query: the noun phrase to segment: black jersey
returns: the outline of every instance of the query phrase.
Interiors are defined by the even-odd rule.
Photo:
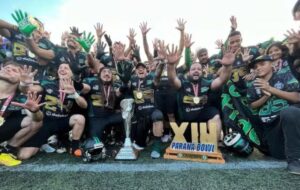
[[[117,87],[113,85],[107,86],[102,84],[99,79],[98,77],[92,77],[88,78],[84,78],[83,82],[89,85],[91,89],[88,95],[87,94],[88,104],[88,116],[91,117],[101,117],[107,115],[107,113],[113,113],[115,112],[116,102],[116,96],[115,92]]]
[[[147,75],[144,79],[140,79],[137,77],[132,78],[131,81],[131,90],[133,94],[134,101],[136,106],[135,108],[140,111],[145,110],[153,109],[155,107],[154,104],[154,96],[155,84],[154,86],[153,76],[149,75]]]
[[[67,94],[66,94],[63,102],[60,101],[59,82],[58,80],[44,80],[40,82],[43,89],[43,93],[44,101],[47,104],[43,107],[43,111],[46,117],[55,118],[65,118],[70,116],[74,103],[76,103],[73,97]]]
[[[272,95],[263,106],[259,107],[258,114],[263,123],[270,123],[276,119],[279,115],[281,110],[282,110],[286,108],[291,104],[286,100],[282,99],[276,96]],[[283,91],[294,92],[298,92],[299,90],[299,83],[297,79],[293,76],[291,72],[284,72],[282,73],[274,73],[269,81],[269,85],[275,88]],[[261,94],[257,94],[256,90],[253,84],[255,82],[254,81],[249,84],[249,87],[247,93],[247,97],[249,101],[249,103],[251,103],[261,98]]]
[[[195,118],[207,104],[208,96],[209,91],[210,91],[212,80],[207,78],[202,78],[196,83],[195,84],[183,78],[180,79],[181,83],[181,87],[178,91],[178,103],[180,116],[182,119]]]

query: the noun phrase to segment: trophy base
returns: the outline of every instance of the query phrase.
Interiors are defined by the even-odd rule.
[[[124,147],[122,147],[118,153],[115,158],[115,160],[136,160],[137,158],[137,154],[134,150],[131,143],[130,138],[126,138],[125,140]]]

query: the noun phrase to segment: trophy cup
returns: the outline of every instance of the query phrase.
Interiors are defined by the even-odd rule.
[[[133,107],[132,107],[134,100],[132,99],[123,99],[120,104],[122,111],[122,117],[124,120],[124,124],[126,135],[125,142],[123,146],[118,153],[115,158],[115,160],[136,160],[137,158],[136,152],[134,150],[132,146],[132,143],[130,138],[131,120],[133,113]]]

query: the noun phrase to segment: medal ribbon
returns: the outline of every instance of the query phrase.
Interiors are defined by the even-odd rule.
[[[194,93],[194,96],[197,97],[198,97],[199,87],[199,86],[197,83],[196,85],[192,84],[193,89]]]
[[[110,94],[111,86],[109,85],[106,89],[106,86],[104,86],[104,95],[106,102],[106,106],[108,106],[108,102]],[[107,92],[106,90],[107,88]]]
[[[7,98],[2,106],[1,110],[0,111],[0,116],[1,118],[4,114],[8,106],[12,100],[14,96],[14,94],[11,95]]]

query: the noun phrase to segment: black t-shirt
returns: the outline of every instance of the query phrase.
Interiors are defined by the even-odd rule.
[[[262,122],[266,123],[270,123],[276,119],[279,115],[281,110],[282,110],[289,106],[291,103],[286,100],[280,98],[276,96],[272,95],[263,106],[261,106],[258,110],[258,114]],[[299,90],[299,83],[295,77],[293,76],[291,72],[285,72],[283,73],[273,73],[273,75],[269,81],[270,86],[283,91],[292,92],[298,92]],[[258,95],[255,88],[253,84],[255,82],[254,81],[249,84],[249,87],[247,91],[247,96],[250,103],[254,102],[262,97],[260,96],[262,95]]]
[[[179,111],[181,119],[186,120],[191,120],[188,118],[194,118],[198,116],[201,112],[202,109],[207,105],[208,95],[209,92],[211,87],[212,79],[205,78],[201,78],[195,85],[188,80],[182,78],[180,79],[181,83],[181,87],[178,91],[178,101]],[[197,91],[196,89],[198,85],[198,95],[197,93],[196,95]]]
[[[8,39],[11,43],[11,49],[12,47],[11,53],[12,51],[13,60],[17,62],[18,63],[25,65],[32,66],[33,70],[36,69],[39,71],[35,77],[36,81],[37,80],[41,79],[42,73],[42,72],[39,65],[34,57],[34,56],[29,50],[26,45],[26,41],[25,43],[26,38],[24,35],[18,32],[12,31],[10,31],[11,35]]]
[[[137,111],[142,111],[152,109],[155,107],[154,104],[154,94],[155,86],[153,80],[153,76],[149,75],[147,75],[144,79],[140,79],[137,77],[132,78],[131,81],[131,92],[132,92],[135,104],[136,105],[135,108]]]
[[[59,81],[57,80],[42,80],[40,84],[43,89],[43,93],[44,101],[47,104],[43,107],[43,111],[46,117],[51,118],[57,118],[57,119],[61,118],[65,118],[70,116],[72,109],[72,108],[76,103],[74,99],[67,94],[65,96],[63,103],[60,102]]]
[[[116,100],[116,96],[115,92],[116,88],[114,85],[110,87],[107,87],[104,92],[104,86],[97,77],[91,77],[83,79],[83,82],[89,85],[91,89],[88,95],[87,94],[88,104],[88,116],[91,117],[102,117],[107,115],[107,113],[113,113],[115,112]],[[107,94],[105,94],[106,91]]]

